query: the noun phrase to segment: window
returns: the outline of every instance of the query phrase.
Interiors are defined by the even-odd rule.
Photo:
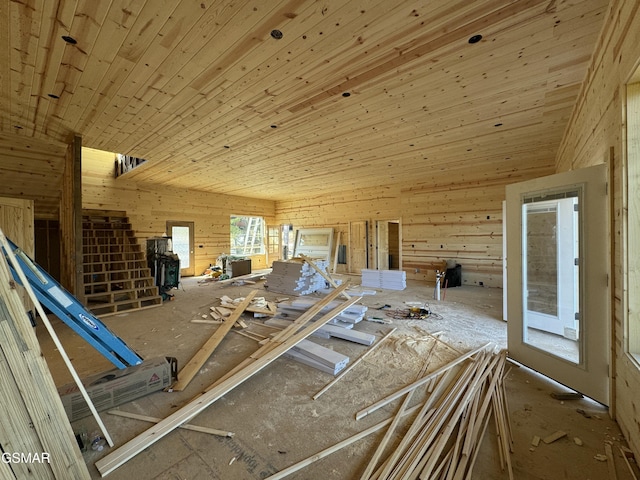
[[[129,155],[116,154],[115,167],[115,177],[118,177],[130,171],[146,162],[146,160],[141,158],[134,157]]]
[[[640,248],[640,204],[637,193],[640,183],[640,82],[627,85],[627,150],[626,167],[627,171],[626,208],[627,216],[625,224],[626,230],[626,241],[627,245],[626,262],[628,287],[627,310],[626,346],[628,353],[632,355],[640,366],[640,297],[637,293],[640,289],[640,262],[637,253]],[[633,78],[640,76],[640,71]]]
[[[230,224],[230,235],[231,255],[246,256],[265,253],[265,233],[264,220],[260,217],[238,216],[231,215]]]
[[[268,226],[268,253],[272,256],[278,256],[280,249],[280,230],[278,226]]]

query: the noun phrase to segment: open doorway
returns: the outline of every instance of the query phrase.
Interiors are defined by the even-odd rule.
[[[402,265],[401,248],[401,232],[399,220],[378,220],[375,225],[376,231],[375,237],[376,241],[376,266],[378,270],[400,270]]]

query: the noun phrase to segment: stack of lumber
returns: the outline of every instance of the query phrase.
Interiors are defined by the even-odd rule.
[[[437,375],[431,374],[389,397],[389,401],[406,396],[384,438],[380,443],[361,479],[389,480],[402,478],[445,479],[469,479],[483,437],[490,420],[494,418],[502,468],[508,470],[509,478],[514,479],[510,458],[513,448],[503,380],[506,357],[506,351],[495,353],[482,349],[473,358],[453,365],[445,371],[439,370]],[[392,436],[399,419],[406,414],[407,407],[418,388],[426,385],[427,399],[413,420],[399,445],[389,452],[385,452],[386,443]],[[356,419],[365,416],[388,402],[384,400],[358,413]]]
[[[376,432],[386,429],[386,433],[376,444],[376,448],[366,469],[359,478],[363,480],[419,479],[440,480],[465,480],[471,478],[474,464],[480,448],[482,439],[489,423],[493,417],[502,468],[507,471],[510,479],[514,479],[510,456],[513,444],[503,381],[506,359],[506,351],[495,353],[484,346],[462,355],[455,360],[381,400],[355,415],[359,419],[404,396],[404,399],[395,416],[374,425],[271,476],[266,480],[279,480]],[[398,445],[388,451],[397,429],[404,417],[413,419],[401,430],[406,432]],[[416,393],[421,393],[423,398],[409,408]]]
[[[362,276],[361,285],[364,287],[369,287],[394,290],[404,290],[406,287],[406,272],[397,270],[378,270],[362,269]]]
[[[0,403],[2,410],[0,417],[0,445],[4,454],[0,465],[0,479],[53,479],[57,478],[90,479],[90,475],[79,448],[50,371],[41,350],[35,331],[25,311],[23,299],[20,295],[17,284],[10,272],[4,253],[0,249]],[[4,235],[0,230],[0,238],[6,242]],[[5,242],[5,252],[10,249]]]
[[[320,272],[314,268],[307,262],[292,260],[290,261],[274,261],[272,267],[272,271],[267,277],[265,287],[271,291],[293,295],[306,295],[317,291],[326,287],[326,280]],[[318,260],[313,263],[321,272],[327,272],[328,262],[323,260]]]
[[[349,362],[349,357],[345,355],[308,340],[303,340],[284,354],[285,356],[294,360],[335,376],[346,367]]]
[[[304,311],[305,311],[318,302],[318,298],[308,297],[299,298],[289,301],[280,302],[278,305],[278,312],[288,315],[297,316]],[[357,304],[348,308],[333,321],[333,323],[343,322],[350,324],[355,324],[363,320],[367,311],[367,307],[363,305]],[[321,313],[325,313],[339,305],[340,301],[335,301],[323,309]]]
[[[375,342],[376,336],[372,334],[358,331],[354,329],[352,324],[347,324],[343,323],[338,325],[326,324],[316,331],[313,336],[327,339],[333,337],[369,346]],[[266,325],[278,328],[286,328],[295,322],[289,318],[285,319],[280,317],[276,317],[267,320],[263,323]]]

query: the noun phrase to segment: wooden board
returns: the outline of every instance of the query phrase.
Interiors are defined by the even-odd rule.
[[[134,438],[98,461],[96,466],[102,476],[109,474],[125,462],[181,425],[187,422],[221,397],[264,368],[287,351],[337,315],[346,307],[358,301],[359,297],[354,297],[342,306],[338,307],[318,320],[268,351],[258,359],[225,380],[216,384],[216,386],[196,398],[188,404],[166,418],[153,427]]]
[[[259,292],[253,289],[238,306],[224,321],[216,330],[214,333],[187,364],[182,368],[178,374],[178,380],[171,388],[176,391],[182,391],[191,381],[224,338],[238,320],[253,298]]]
[[[12,198],[0,197],[0,227],[7,238],[11,240],[26,253],[32,258],[34,258],[35,249],[34,212],[34,201],[22,199]],[[33,305],[26,292],[22,287],[18,288],[26,311],[33,310]]]
[[[47,452],[49,462],[19,463],[10,465],[18,478],[66,478],[89,479],[90,476],[76,442],[75,437],[32,326],[26,314],[3,254],[0,258],[0,394],[3,410],[0,422],[0,441],[5,451],[10,447],[16,452],[28,453]]]

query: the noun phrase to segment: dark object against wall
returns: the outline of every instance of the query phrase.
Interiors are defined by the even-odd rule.
[[[445,273],[444,284],[447,288],[452,287],[457,287],[462,285],[462,280],[461,265],[456,263],[456,266],[452,268],[448,268]]]

